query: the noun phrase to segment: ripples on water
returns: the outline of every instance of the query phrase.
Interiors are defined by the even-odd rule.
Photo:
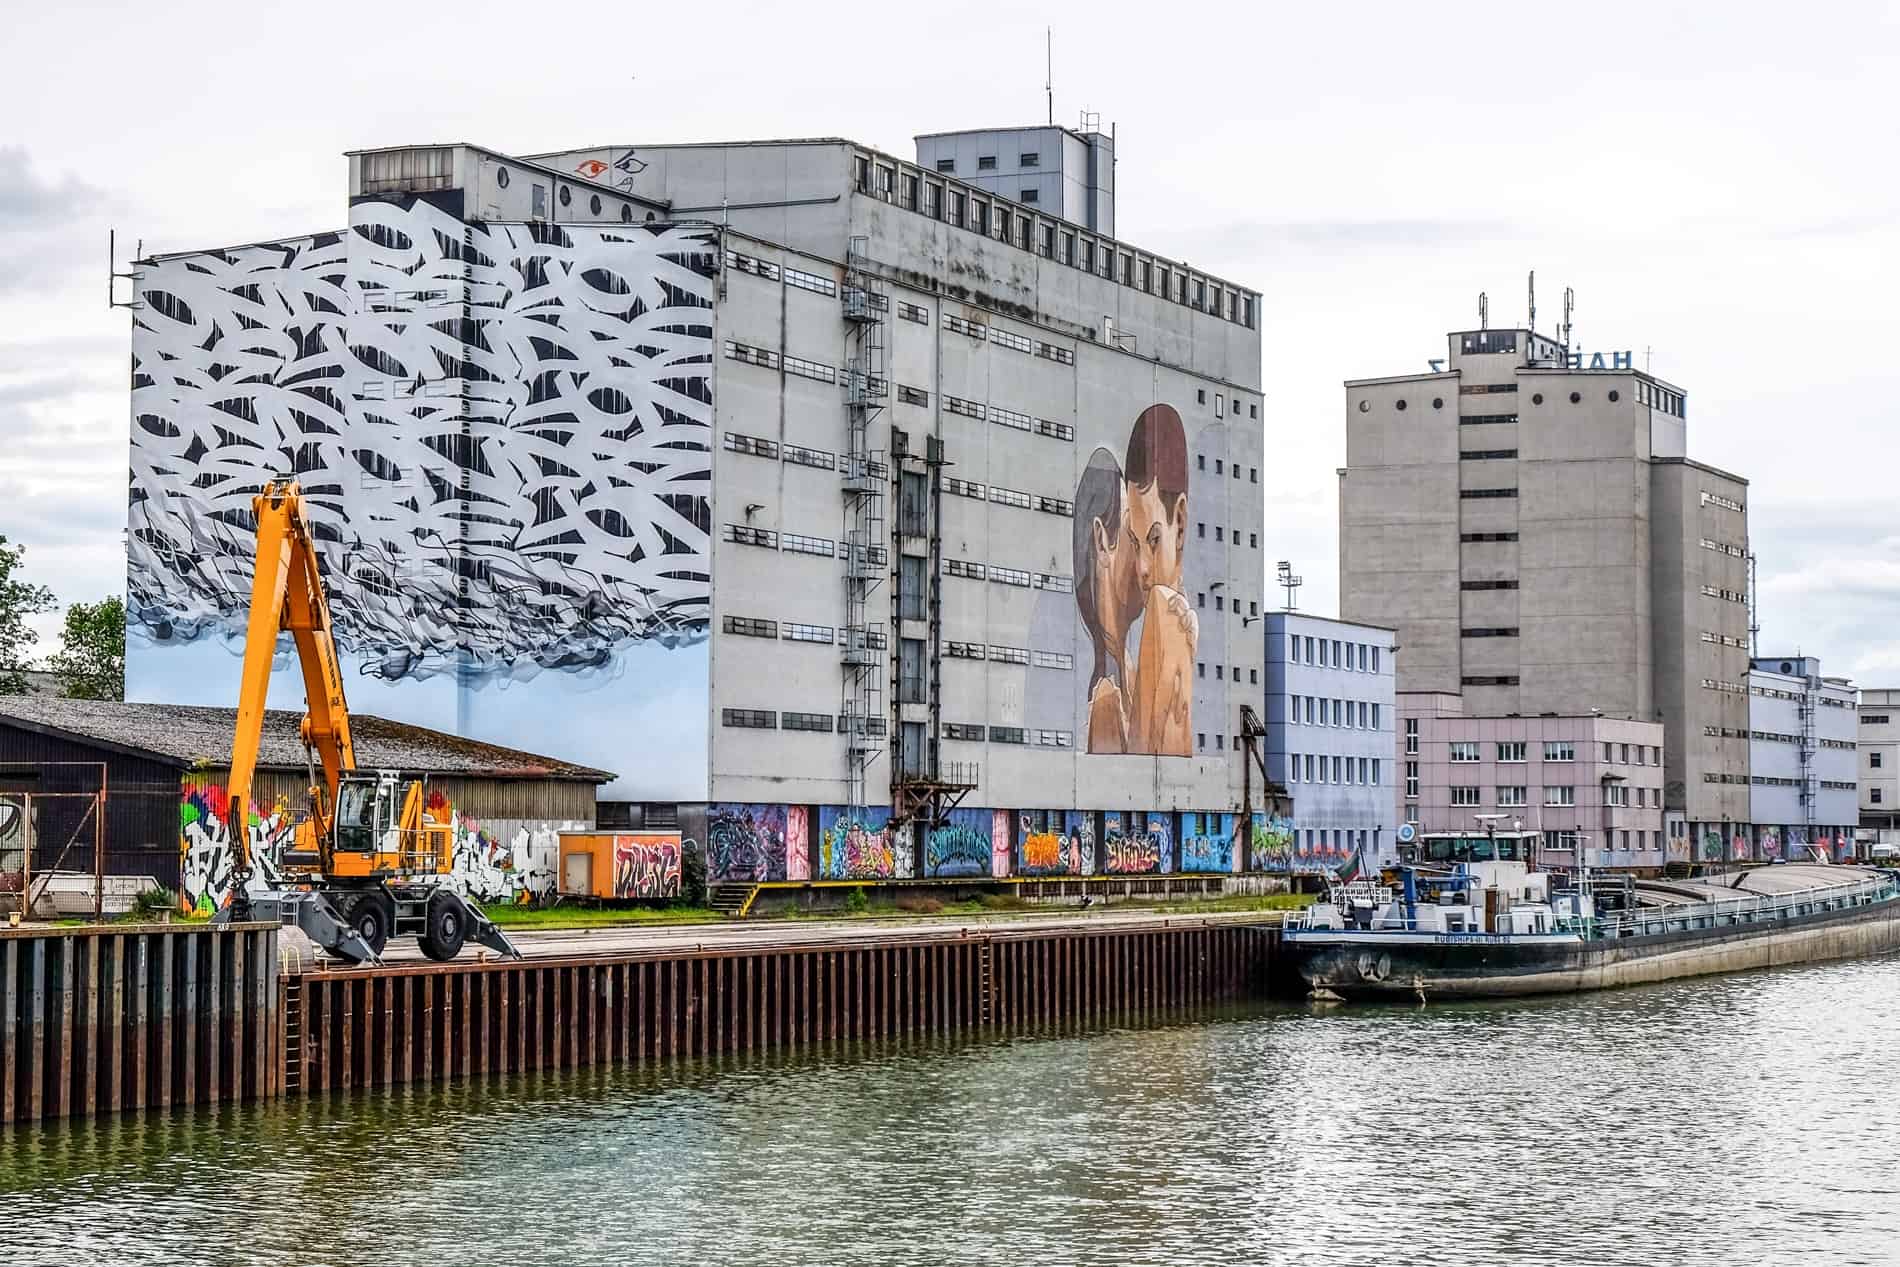
[[[704,1062],[661,1071],[587,1072],[329,1100],[0,1132],[0,1263],[545,1264],[1124,1264],[1385,1263],[1840,1264],[1900,1262],[1900,957],[1561,999],[1409,1009],[1266,1009],[1162,1028],[979,1042],[852,1048],[786,1059]]]

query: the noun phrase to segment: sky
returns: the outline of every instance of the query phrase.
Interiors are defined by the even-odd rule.
[[[1344,379],[1421,371],[1451,330],[1473,327],[1483,291],[1495,326],[1523,320],[1527,273],[1537,270],[1539,329],[1553,330],[1566,285],[1576,291],[1575,336],[1586,350],[1623,350],[1688,392],[1689,455],[1748,478],[1764,652],[1802,651],[1867,686],[1900,685],[1900,524],[1886,471],[1900,458],[1894,348],[1900,345],[1899,5],[1600,4],[1590,6],[966,4],[956,6],[517,4],[271,6],[178,2],[167,6],[35,5],[8,15],[10,63],[0,96],[0,534],[27,547],[27,574],[68,602],[122,591],[128,422],[129,314],[107,306],[107,230],[117,229],[121,252],[203,248],[343,227],[347,148],[462,140],[517,153],[611,143],[843,135],[906,156],[916,133],[1043,120],[1046,28],[1052,28],[1056,119],[1091,111],[1117,126],[1119,236],[1261,290],[1268,492],[1265,565],[1285,557],[1305,578],[1301,608],[1331,613],[1337,598],[1337,467],[1344,461]]]

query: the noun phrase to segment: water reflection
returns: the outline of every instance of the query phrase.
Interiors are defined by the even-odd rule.
[[[1900,1114],[1890,1088],[1900,1027],[1900,958],[1508,1005],[1258,1010],[1165,1027],[959,1043],[843,1045],[794,1058],[739,1057],[663,1068],[540,1075],[265,1107],[229,1107],[0,1133],[0,1263],[669,1263],[1264,1263],[1359,1264],[1372,1262],[1841,1263],[1900,1261]]]

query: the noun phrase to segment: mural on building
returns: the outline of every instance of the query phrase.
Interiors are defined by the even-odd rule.
[[[18,892],[23,888],[25,875],[25,840],[26,802],[24,795],[0,798],[0,892]]]
[[[180,801],[181,875],[181,901],[195,912],[209,915],[222,907],[230,897],[235,858],[231,843],[228,793],[222,785],[186,786]],[[280,801],[261,815],[253,805],[246,810],[248,840],[254,862],[250,891],[259,891],[278,876],[280,860],[295,831],[287,805]]]
[[[1093,815],[1083,812],[1022,811],[1017,815],[1018,827],[1013,871],[1022,876],[1079,876],[1093,873],[1095,866]]]
[[[544,898],[555,892],[559,852],[559,833],[589,829],[583,822],[505,820],[481,823],[465,815],[454,815],[452,879],[466,895],[487,902],[528,902]]]
[[[1014,835],[1012,828],[1013,815],[1011,811],[999,809],[992,812],[992,847],[991,876],[999,878],[1009,875],[1011,870]]]
[[[789,806],[787,811],[785,841],[785,879],[797,881],[809,880],[811,876],[810,817],[808,809],[803,806]]]
[[[1738,829],[1731,836],[1731,861],[1744,861],[1750,859],[1750,849],[1748,837],[1745,832]]]
[[[948,824],[927,830],[924,852],[924,877],[943,878],[986,876],[990,873],[993,849],[991,813],[987,810],[955,809],[948,814]]]
[[[1236,856],[1235,823],[1236,816],[1216,813],[1189,813],[1183,815],[1181,835],[1181,854],[1179,870],[1184,873],[1229,873],[1235,870],[1234,860]]]
[[[1782,857],[1783,843],[1781,829],[1774,826],[1761,826],[1759,830],[1759,857],[1763,860],[1773,860]]]
[[[801,841],[805,838],[805,807],[719,803],[708,807],[708,839],[707,872],[709,883],[752,883],[793,878],[787,873],[794,821]],[[802,862],[806,847],[801,843],[798,847]]]
[[[471,224],[420,200],[358,203],[349,232],[143,261],[134,324],[128,583],[131,672],[146,698],[185,698],[192,645],[241,639],[249,599],[253,544],[245,530],[251,494],[268,474],[294,472],[302,481],[318,535],[339,645],[348,670],[373,682],[410,685],[376,707],[427,724],[431,695],[415,685],[439,677],[453,693],[515,687],[543,675],[618,686],[615,704],[596,698],[597,719],[568,705],[558,731],[599,765],[615,761],[628,698],[681,689],[682,674],[624,673],[625,656],[701,645],[708,631],[711,324],[717,233],[700,227]],[[525,703],[505,711],[518,718],[537,713]]]
[[[1286,871],[1291,870],[1296,832],[1293,819],[1256,813],[1251,816],[1249,851],[1249,869],[1256,871]]]
[[[614,836],[614,897],[619,898],[670,898],[679,896],[681,889],[681,844],[675,836],[656,834],[634,834]]]
[[[842,807],[821,806],[817,879],[911,879],[911,849],[900,845],[896,833],[888,827],[889,809],[877,807],[856,811]]]
[[[1090,650],[1091,668],[1083,688],[1088,752],[1189,756],[1192,750],[1192,701],[1198,621],[1182,574],[1188,524],[1189,453],[1181,417],[1170,404],[1152,404],[1136,418],[1123,456],[1099,446],[1089,458],[1075,491],[1072,562],[1080,624]]]
[[[1169,872],[1172,867],[1172,834],[1165,816],[1108,812],[1103,815],[1102,871],[1107,874],[1152,874]]]
[[[1723,838],[1721,832],[1715,829],[1707,829],[1702,834],[1702,861],[1722,861],[1724,856]]]

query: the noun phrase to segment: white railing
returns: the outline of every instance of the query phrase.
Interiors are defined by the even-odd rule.
[[[1892,897],[1896,890],[1895,882],[1885,877],[1849,885],[1817,886],[1780,894],[1753,895],[1707,902],[1645,908],[1602,917],[1595,922],[1595,937],[1610,939],[1729,924],[1762,923],[1783,918],[1791,913],[1802,914],[1861,906]]]

